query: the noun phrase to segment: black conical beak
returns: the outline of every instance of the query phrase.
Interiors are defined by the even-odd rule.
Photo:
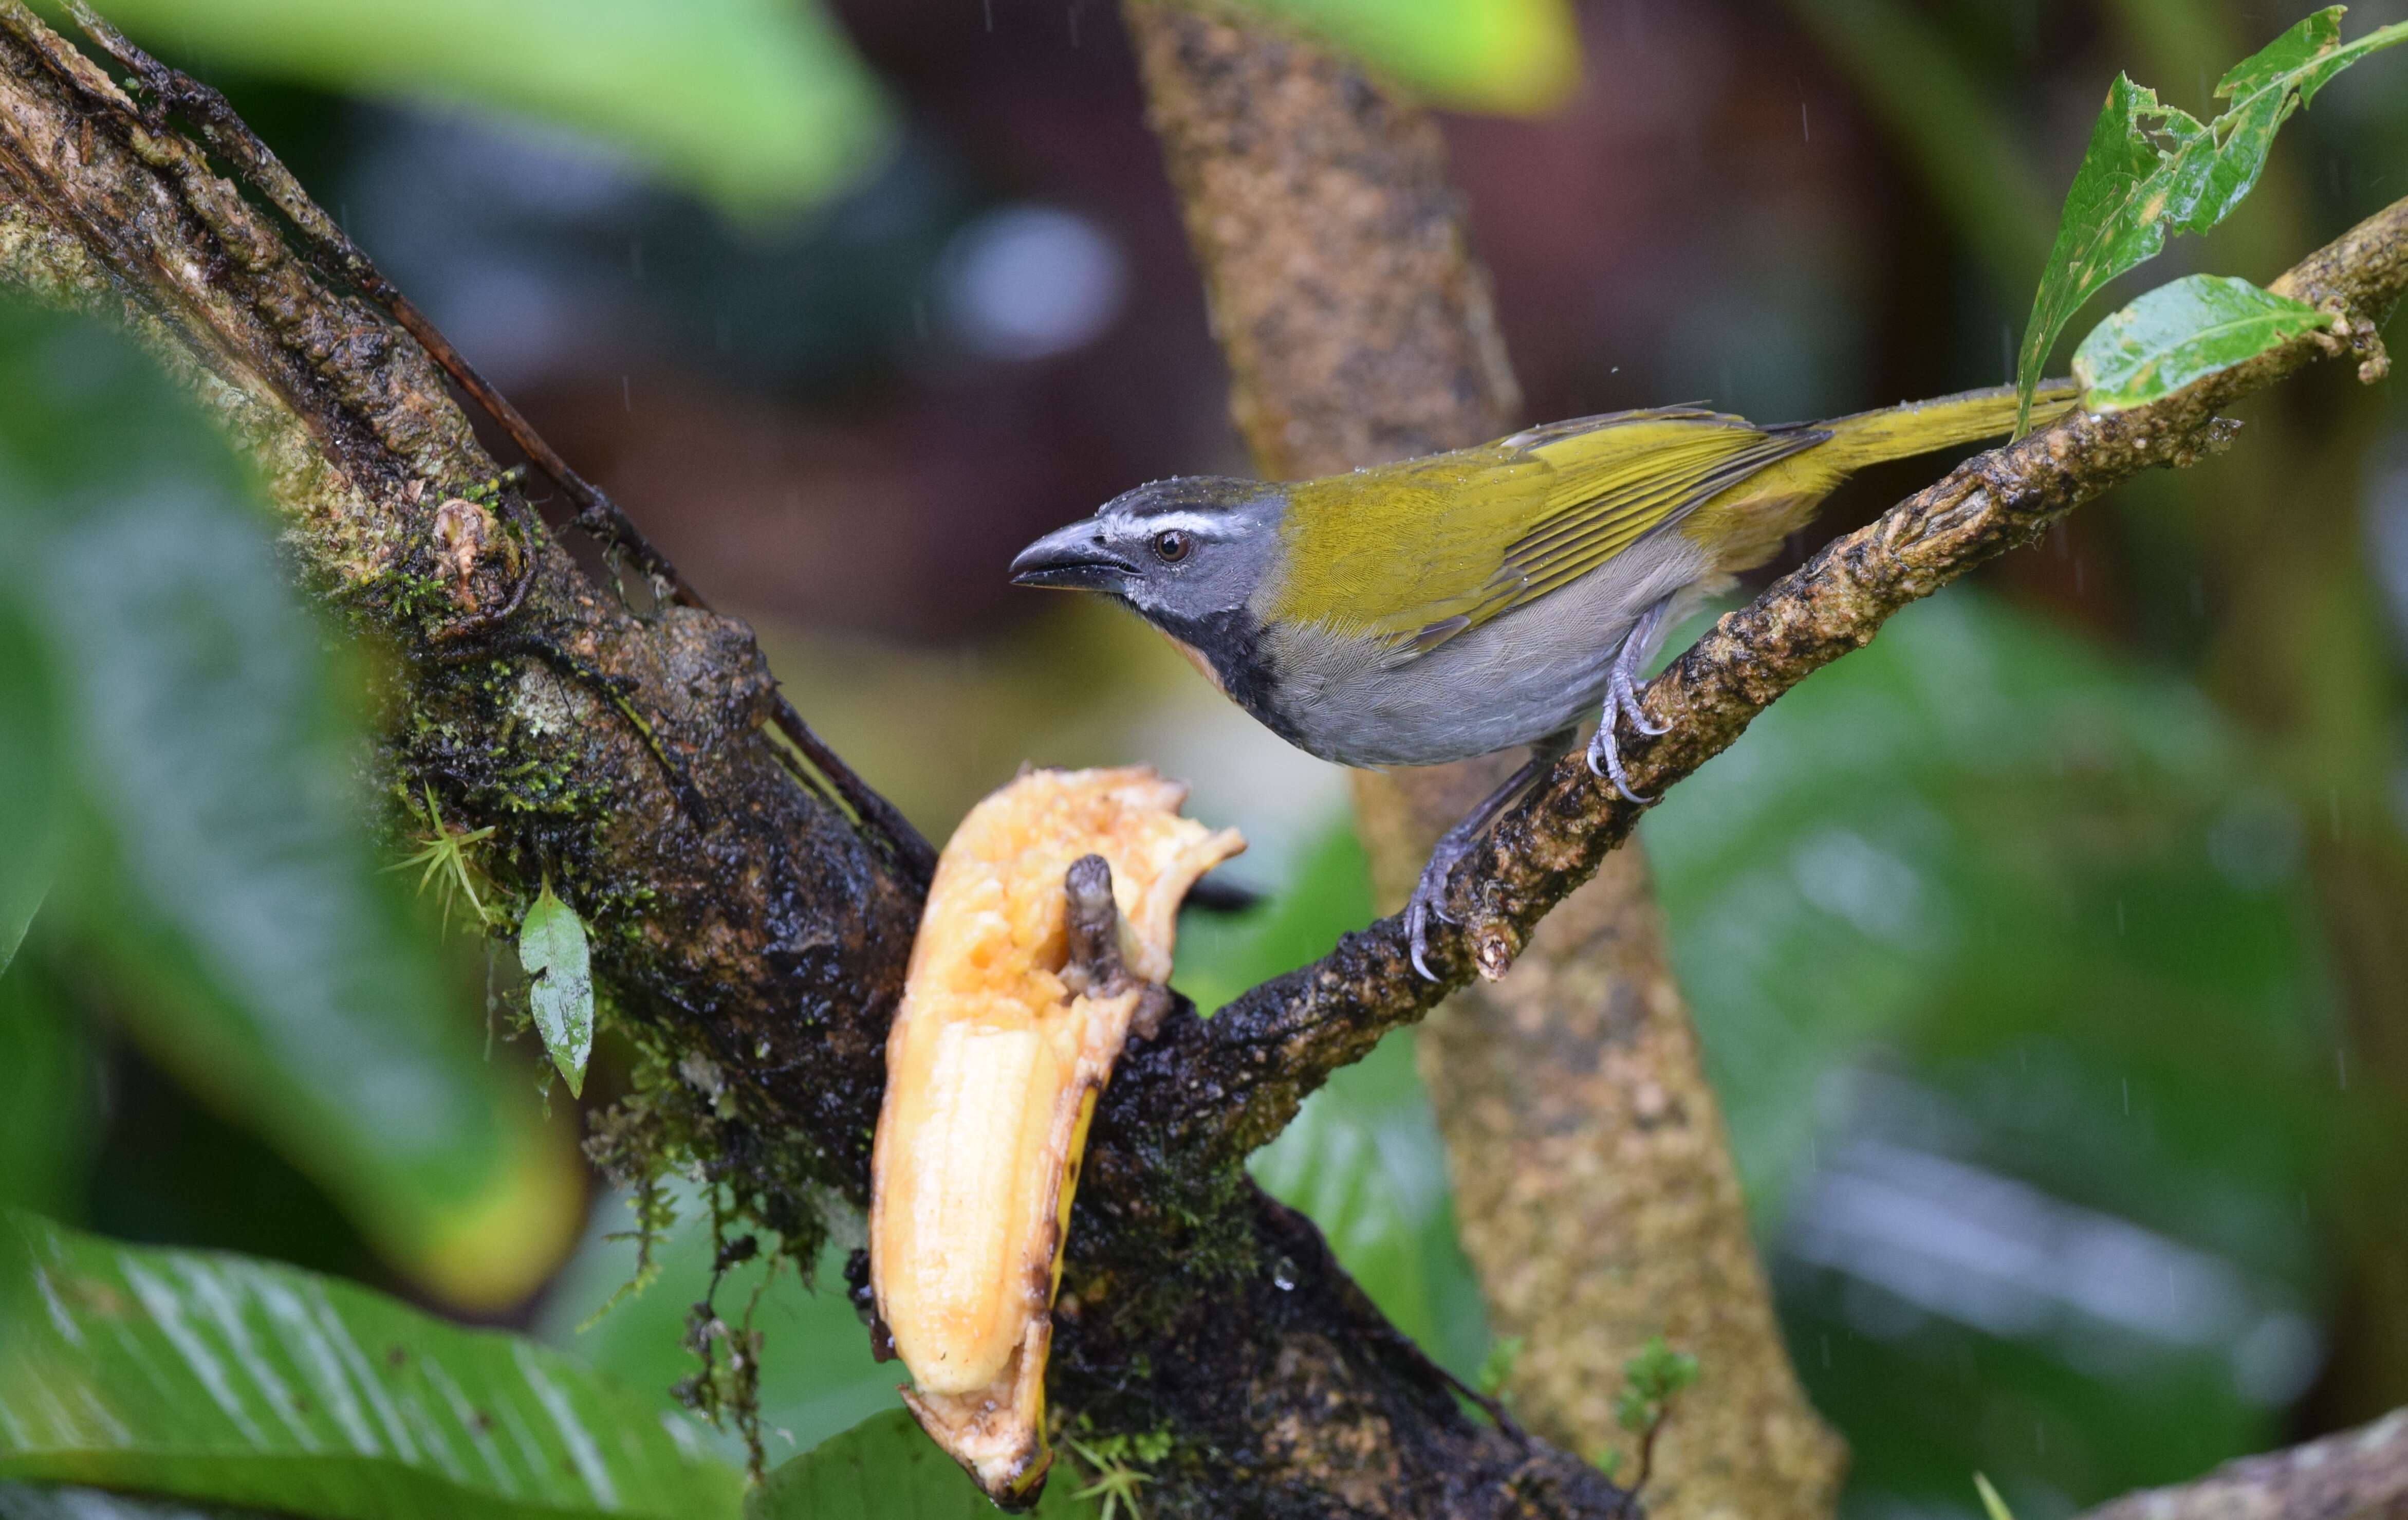
[[[1010,579],[1014,584],[1107,591],[1118,589],[1125,576],[1136,573],[1140,566],[1105,545],[1101,530],[1092,517],[1068,525],[1040,538],[1022,552],[1010,565]]]

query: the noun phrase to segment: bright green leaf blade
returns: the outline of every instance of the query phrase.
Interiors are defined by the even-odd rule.
[[[1263,8],[1290,18],[1354,52],[1371,65],[1443,105],[1468,109],[1534,115],[1561,106],[1578,85],[1583,66],[1579,39],[1570,7],[1561,0],[1252,0]]]
[[[1977,1471],[1972,1478],[1988,1520],[2015,1520],[2000,1495],[1985,1475]]]
[[[925,1436],[907,1413],[899,1410],[878,1414],[771,1471],[745,1500],[744,1520],[991,1520],[996,1512],[953,1461]],[[1084,1481],[1060,1453],[1035,1514],[1054,1520],[1085,1520],[1097,1513],[1095,1505],[1071,1495]]]
[[[610,1514],[694,1520],[736,1513],[739,1475],[706,1453],[695,1432],[558,1353],[513,1335],[453,1327],[359,1287],[282,1266],[218,1254],[136,1248],[64,1230],[36,1215],[7,1212],[0,1226],[0,1477],[82,1483],[193,1500],[253,1506],[328,1520],[513,1520]]]
[[[471,1016],[448,992],[431,941],[397,879],[381,874],[352,772],[363,738],[339,671],[278,566],[267,524],[222,444],[148,360],[95,327],[2,309],[0,321],[0,521],[27,571],[21,583],[53,671],[76,793],[75,829],[45,916],[119,982],[113,1003],[148,1052],[231,1119],[257,1130],[325,1187],[396,1262],[455,1302],[491,1307],[516,1301],[551,1269],[578,1229],[582,1188],[565,1143],[540,1130],[533,1097],[485,1061]]]
[[[2101,323],[2082,343],[2073,361],[2074,375],[2085,388],[2084,406],[2095,410],[2117,410],[2157,400],[2204,377],[2239,365],[2329,323],[2329,317],[2304,303],[2269,293],[2244,280],[2197,274],[2148,293]]]
[[[741,211],[814,199],[841,188],[882,159],[891,122],[879,89],[832,19],[808,0],[112,0],[104,11],[134,36],[222,66],[290,78],[340,90],[507,107],[612,140]]]
[[[593,1037],[594,999],[586,929],[575,911],[554,895],[547,882],[520,927],[519,953],[522,968],[530,979],[530,999],[535,1022],[549,1053],[573,1095],[581,1096],[581,1083]]]

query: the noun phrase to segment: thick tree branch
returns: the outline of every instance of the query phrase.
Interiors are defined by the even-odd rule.
[[[1888,616],[1985,562],[2037,538],[2056,519],[2147,467],[2185,467],[2231,437],[2216,411],[2334,353],[2339,345],[2323,334],[2299,339],[2147,406],[2114,414],[2073,412],[2048,430],[1975,457],[1863,528],[1841,538],[1720,623],[1645,689],[1649,715],[1671,727],[1662,738],[1629,737],[1625,750],[1635,788],[1657,796],[1732,744],[1756,714],[1815,669],[1870,641]],[[1391,917],[1347,938],[1325,959],[1252,991],[1211,1020],[1209,1060],[1231,1097],[1226,1143],[1247,1148],[1277,1133],[1326,1072],[1357,1058],[1386,1030],[1415,1020],[1476,974],[1502,975],[1540,921],[1627,838],[1641,810],[1594,779],[1575,755],[1498,826],[1487,844],[1458,871],[1458,899],[1471,906],[1465,924],[1431,937],[1440,982],[1423,981],[1409,965],[1401,920]],[[2386,370],[2373,331],[2408,287],[2408,200],[2400,201],[2303,260],[2272,288],[2346,315],[2362,348],[2345,351],[2370,380]]]

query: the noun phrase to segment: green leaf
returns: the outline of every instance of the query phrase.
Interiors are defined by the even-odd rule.
[[[878,1414],[771,1471],[747,1498],[744,1520],[990,1520],[996,1511],[945,1454],[933,1443],[905,1412],[897,1410]],[[1034,1514],[1054,1520],[1084,1520],[1096,1514],[1096,1506],[1071,1496],[1077,1474],[1065,1470],[1060,1456]]]
[[[199,1501],[253,1506],[325,1520],[419,1520],[435,1513],[472,1520],[619,1515],[699,1520],[737,1512],[741,1479],[707,1453],[689,1425],[658,1412],[567,1357],[512,1334],[454,1327],[354,1285],[275,1264],[214,1254],[130,1247],[64,1230],[36,1215],[0,1214],[0,1477],[85,1484]]]
[[[1973,1474],[1973,1481],[1984,1508],[1987,1520],[2014,1520],[2013,1513],[1996,1488],[1985,1474],[1977,1471]]]
[[[58,839],[58,724],[45,651],[20,609],[0,591],[0,972],[6,972],[48,890]]]
[[[1570,8],[1563,0],[1253,0],[1263,8],[1287,17],[1353,51],[1369,64],[1443,105],[1468,109],[1535,115],[1563,105],[1578,84],[1582,70],[1581,49]]]
[[[518,950],[522,967],[530,979],[530,997],[535,1022],[549,1053],[574,1097],[580,1095],[593,1034],[594,998],[586,929],[577,913],[552,892],[548,881],[521,925]]]
[[[751,212],[831,194],[882,161],[892,117],[875,82],[824,8],[811,0],[112,0],[104,12],[133,36],[200,59],[206,66],[258,72],[346,91],[506,108],[582,130],[622,146],[735,208]]]
[[[454,1302],[489,1308],[516,1301],[549,1271],[578,1228],[581,1186],[565,1143],[540,1130],[533,1097],[484,1061],[469,1011],[446,985],[434,942],[395,880],[381,875],[353,769],[365,738],[341,668],[284,579],[265,521],[222,444],[147,359],[92,326],[0,310],[0,524],[26,570],[19,583],[54,679],[74,791],[70,839],[45,919],[114,984],[111,1005],[149,1053],[231,1120],[255,1129],[323,1185],[394,1260]]]
[[[2307,304],[2264,291],[2245,280],[2197,274],[2159,287],[2106,319],[2083,340],[2073,362],[2073,373],[2085,390],[2084,406],[2109,412],[2154,401],[2202,378],[2231,367],[2329,323],[2328,316]]]
[[[30,953],[0,977],[0,1204],[79,1212],[89,1189],[101,1084],[90,1038],[75,1018],[41,954]]]
[[[2122,76],[2114,81],[2066,200],[2057,234],[2028,319],[2017,368],[2022,409],[2018,430],[2028,423],[2030,398],[2056,339],[2075,312],[2108,281],[2160,252],[2169,235],[2203,233],[2220,222],[2255,186],[2280,124],[2342,70],[2369,53],[2408,40],[2408,22],[2381,28],[2345,46],[2339,39],[2340,6],[2314,13],[2224,76],[2215,92],[2229,106],[2207,126]]]

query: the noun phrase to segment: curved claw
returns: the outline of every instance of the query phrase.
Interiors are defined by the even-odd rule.
[[[1671,724],[1651,724],[1641,706],[1634,680],[1627,672],[1617,666],[1612,679],[1609,710],[1617,710],[1628,715],[1633,726],[1639,733],[1651,737],[1659,737],[1670,731]]]
[[[1656,801],[1654,797],[1637,793],[1631,786],[1621,762],[1613,735],[1614,713],[1609,711],[1589,746],[1586,759],[1592,773],[1609,779],[1622,797],[1637,806],[1647,806]]]

